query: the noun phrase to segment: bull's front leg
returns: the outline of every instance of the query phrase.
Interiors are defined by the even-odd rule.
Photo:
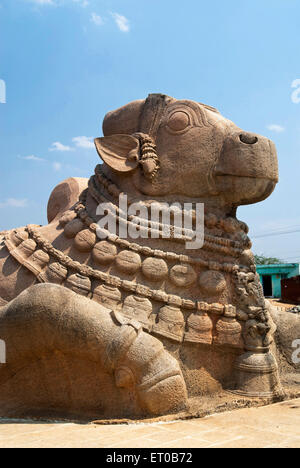
[[[187,400],[186,388],[178,362],[165,351],[161,342],[142,331],[139,324],[134,322],[124,323],[121,317],[99,305],[60,286],[48,284],[32,286],[11,302],[0,309],[0,338],[6,344],[6,364],[0,364],[0,407],[1,416],[17,417],[32,416],[51,416],[93,418],[121,417],[155,415],[175,412],[184,408]]]

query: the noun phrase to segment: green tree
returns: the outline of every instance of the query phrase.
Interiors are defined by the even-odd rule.
[[[284,263],[282,260],[275,257],[267,257],[264,255],[254,255],[256,265],[264,265],[279,264]]]

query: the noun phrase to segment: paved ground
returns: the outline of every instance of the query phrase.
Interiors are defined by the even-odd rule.
[[[215,415],[202,419],[195,419],[188,421],[177,421],[169,423],[139,424],[109,426],[68,424],[64,423],[32,423],[0,420],[0,448],[163,448],[274,448],[300,448],[300,399],[261,408],[244,409]]]

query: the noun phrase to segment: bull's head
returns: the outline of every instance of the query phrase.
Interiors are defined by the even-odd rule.
[[[104,120],[103,127],[104,137],[94,140],[99,154],[115,180],[120,179],[124,180],[139,193],[149,196],[162,197],[177,195],[205,200],[228,207],[254,203],[263,200],[271,194],[278,180],[278,172],[276,150],[274,144],[266,138],[242,131],[233,123],[225,118],[214,108],[192,101],[175,99],[164,95],[154,94],[143,100],[134,101],[119,109],[108,113]]]

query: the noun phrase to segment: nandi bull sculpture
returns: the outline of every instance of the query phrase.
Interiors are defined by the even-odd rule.
[[[48,204],[48,225],[43,227],[34,225],[0,234],[0,339],[6,343],[6,364],[0,365],[0,415],[14,417],[139,418],[186,411],[194,398],[200,409],[202,400],[215,394],[239,394],[245,397],[271,398],[282,393],[273,341],[275,328],[256,273],[247,226],[236,218],[237,206],[260,202],[271,194],[278,180],[276,151],[274,145],[266,138],[242,131],[212,107],[155,93],[144,100],[136,101],[106,115],[103,125],[104,137],[94,140],[102,161],[89,181],[84,179],[68,179],[54,189]],[[163,238],[163,223],[153,224],[133,216],[122,217],[117,207],[120,194],[127,194],[128,204],[139,201],[144,210],[150,210],[153,203],[205,203],[204,242],[202,249],[185,250],[186,231],[175,237],[171,219],[170,238]],[[145,234],[133,240],[99,228],[99,204],[109,202],[115,209],[113,216],[117,225],[136,226]]]

